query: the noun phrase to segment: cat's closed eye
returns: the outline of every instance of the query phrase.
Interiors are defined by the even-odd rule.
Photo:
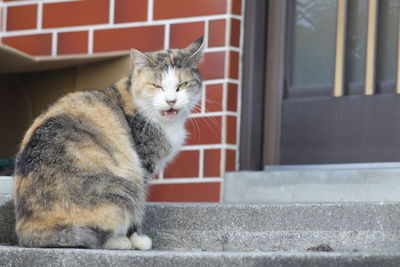
[[[180,83],[177,88],[176,91],[180,91],[178,90],[185,88],[188,84],[190,82],[186,81],[181,83]]]
[[[164,88],[160,85],[153,83],[151,85],[156,88],[158,88],[164,91]]]

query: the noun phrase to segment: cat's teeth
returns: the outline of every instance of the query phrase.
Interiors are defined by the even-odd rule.
[[[177,114],[177,110],[170,110],[166,111],[163,111],[162,114],[163,116],[168,117],[173,117]]]

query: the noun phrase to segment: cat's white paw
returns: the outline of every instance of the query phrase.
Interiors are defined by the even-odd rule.
[[[148,236],[144,235],[139,235],[136,233],[134,233],[130,238],[130,240],[133,246],[133,249],[136,248],[140,250],[150,250],[152,247],[152,241]]]
[[[127,250],[132,249],[132,244],[130,240],[126,237],[117,237],[109,239],[103,246],[105,249],[110,249]]]

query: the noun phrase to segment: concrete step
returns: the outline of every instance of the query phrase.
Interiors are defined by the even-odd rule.
[[[348,164],[313,166],[273,166],[264,171],[254,172],[245,171],[241,172],[227,173],[224,178],[223,197],[223,202],[234,203],[277,203],[286,202],[290,203],[295,202],[367,202],[400,201],[400,169],[397,163],[388,164]]]
[[[327,244],[337,252],[397,252],[400,245],[400,203],[315,203],[293,204],[260,204],[256,205],[180,203],[171,204],[161,203],[149,203],[148,206],[144,231],[152,237],[155,250],[182,251],[217,251],[246,252],[269,251],[297,251],[304,252],[310,247]],[[0,201],[0,243],[15,244],[13,205],[7,197]]]
[[[65,249],[30,249],[4,246],[0,246],[0,266],[28,266],[32,267],[53,266],[78,266],[80,267],[89,266],[161,266],[165,267],[172,266],[241,266],[294,266],[298,267],[307,266],[319,266],[323,267],[340,266],[355,266],[359,267],[380,266],[400,266],[400,255],[391,253],[359,253],[297,252],[192,252],[166,251],[121,251],[99,250]]]
[[[15,246],[15,242],[13,205],[9,196],[0,197],[0,243],[0,266],[173,266],[349,266],[400,266],[400,254],[397,250],[400,246],[400,203],[315,203],[293,204],[252,204],[149,203],[147,209],[145,232],[152,237],[154,246],[153,251],[122,251],[71,249],[40,249],[22,248]],[[328,244],[334,252],[308,252],[308,248],[315,247],[321,244]]]

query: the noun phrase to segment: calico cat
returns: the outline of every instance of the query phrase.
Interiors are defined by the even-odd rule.
[[[103,90],[78,92],[69,94],[61,98],[39,116],[25,134],[16,161],[14,196],[16,216],[16,230],[21,247],[66,247],[146,250],[152,248],[151,239],[142,233],[142,225],[147,187],[152,176],[163,168],[174,156],[183,144],[186,135],[184,124],[191,110],[197,103],[201,94],[202,82],[197,66],[202,57],[203,37],[183,49],[169,50],[147,53],[132,50],[132,68],[130,76]]]

